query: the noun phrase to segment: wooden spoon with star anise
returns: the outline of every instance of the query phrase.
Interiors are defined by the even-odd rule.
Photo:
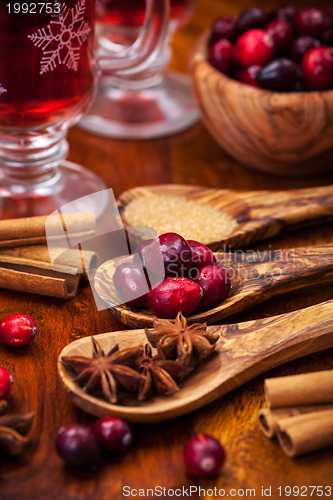
[[[301,310],[259,320],[219,326],[190,325],[185,322],[173,323],[164,319],[151,330],[135,330],[106,333],[95,336],[98,349],[90,337],[76,340],[63,349],[58,360],[58,369],[62,383],[72,401],[84,410],[96,416],[113,415],[135,422],[154,422],[170,419],[204,406],[260,374],[285,362],[316,352],[333,347],[333,299]],[[119,370],[119,363],[135,373],[125,370],[133,383],[131,387],[137,394],[117,399],[117,403],[111,403],[109,387],[105,392],[101,383],[92,378],[91,368],[83,377],[84,382],[78,380],[80,370],[75,368],[75,360],[90,364],[94,354],[98,353],[94,362],[99,367],[105,366],[107,357],[111,358],[113,380],[111,384],[125,384],[124,370]],[[104,392],[101,396],[87,392],[86,386],[90,379]],[[189,373],[193,359],[201,362]],[[147,340],[157,348],[153,353],[147,344]],[[153,398],[147,398],[154,389]],[[175,361],[167,361],[170,356]],[[207,358],[200,361],[200,357]]]

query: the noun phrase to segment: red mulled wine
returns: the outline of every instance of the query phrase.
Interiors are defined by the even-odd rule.
[[[68,121],[72,123],[85,108],[91,96],[95,74],[92,54],[95,0],[52,0],[48,3],[18,3],[20,2],[0,1],[0,129],[21,132],[53,125]]]
[[[146,8],[146,4],[145,0],[96,0],[96,6],[97,20],[112,26],[136,27],[142,25],[145,17]],[[170,0],[171,12],[171,24],[173,24],[175,29],[177,29],[187,22],[196,5],[196,0]]]

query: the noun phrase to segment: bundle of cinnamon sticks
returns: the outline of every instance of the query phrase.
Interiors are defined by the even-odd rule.
[[[267,437],[272,438],[276,436],[282,449],[288,456],[293,457],[326,447],[333,446],[333,370],[322,371],[270,379],[266,379],[264,385],[267,408],[260,409],[257,416],[257,421],[261,430]]]
[[[97,253],[90,251],[83,251],[78,244],[70,248],[72,242],[88,239],[95,234],[96,224],[94,212],[79,212],[70,214],[34,217],[0,221],[0,288],[8,289],[66,299],[70,299],[76,294],[80,279],[88,281],[88,272],[97,264]]]

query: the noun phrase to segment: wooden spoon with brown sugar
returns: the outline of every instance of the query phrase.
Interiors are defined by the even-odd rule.
[[[139,187],[126,191],[119,197],[118,202],[121,217],[124,224],[138,241],[142,238],[142,232],[132,226],[144,226],[151,227],[159,233],[171,231],[178,232],[188,239],[198,239],[213,250],[239,248],[275,236],[279,233],[309,225],[333,220],[333,186],[327,186],[285,191],[248,191],[225,190],[186,185],[166,185]],[[220,233],[207,234],[202,238],[197,238],[174,230],[175,226],[184,217],[182,200],[196,202],[198,209],[208,207],[215,210],[212,216],[218,219],[221,215],[221,225],[225,226]],[[190,214],[188,220],[183,221],[186,230],[191,225],[211,227],[212,219],[208,220],[205,211],[197,211],[189,206],[186,212],[199,214],[196,221]],[[175,203],[173,212],[169,207],[170,197],[177,197],[181,207],[177,212],[177,200],[173,200]],[[159,220],[163,221],[163,231],[159,230],[158,224],[151,224],[151,213],[154,221]]]
[[[220,335],[216,345],[216,352],[200,364],[180,385],[180,390],[171,396],[159,396],[145,402],[138,402],[134,396],[115,405],[88,394],[76,384],[61,362],[61,358],[67,356],[92,356],[92,343],[90,337],[79,339],[66,346],[58,357],[58,370],[65,389],[73,402],[85,411],[99,417],[107,415],[113,415],[133,422],[142,423],[162,421],[182,415],[199,408],[217,399],[260,374],[288,361],[316,352],[333,347],[333,299],[298,311],[267,318],[235,324],[208,327],[208,331]],[[142,345],[147,342],[145,331],[141,330],[121,331],[101,334],[96,336],[99,344],[106,353],[117,343],[120,349]]]
[[[272,250],[261,252],[248,251],[244,252],[219,252],[215,253],[219,265],[227,268],[231,281],[231,288],[230,293],[226,300],[212,309],[198,314],[193,314],[187,318],[188,323],[205,322],[211,324],[254,305],[278,295],[318,283],[322,284],[333,281],[333,245],[328,244],[319,246],[280,250]],[[113,275],[117,266],[126,259],[131,262],[132,256],[124,258],[113,259],[104,263],[97,269],[94,280],[94,287],[96,292],[103,304],[118,320],[130,328],[151,327],[155,316],[150,311],[135,309],[121,303],[113,284]]]

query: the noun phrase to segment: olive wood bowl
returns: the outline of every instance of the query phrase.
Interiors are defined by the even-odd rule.
[[[209,33],[205,32],[198,40],[191,53],[189,65],[194,93],[198,102],[203,123],[219,144],[234,158],[244,164],[270,173],[288,176],[301,176],[322,173],[333,169],[333,90],[300,92],[276,92],[259,89],[232,79],[221,73],[207,61],[207,50]]]

